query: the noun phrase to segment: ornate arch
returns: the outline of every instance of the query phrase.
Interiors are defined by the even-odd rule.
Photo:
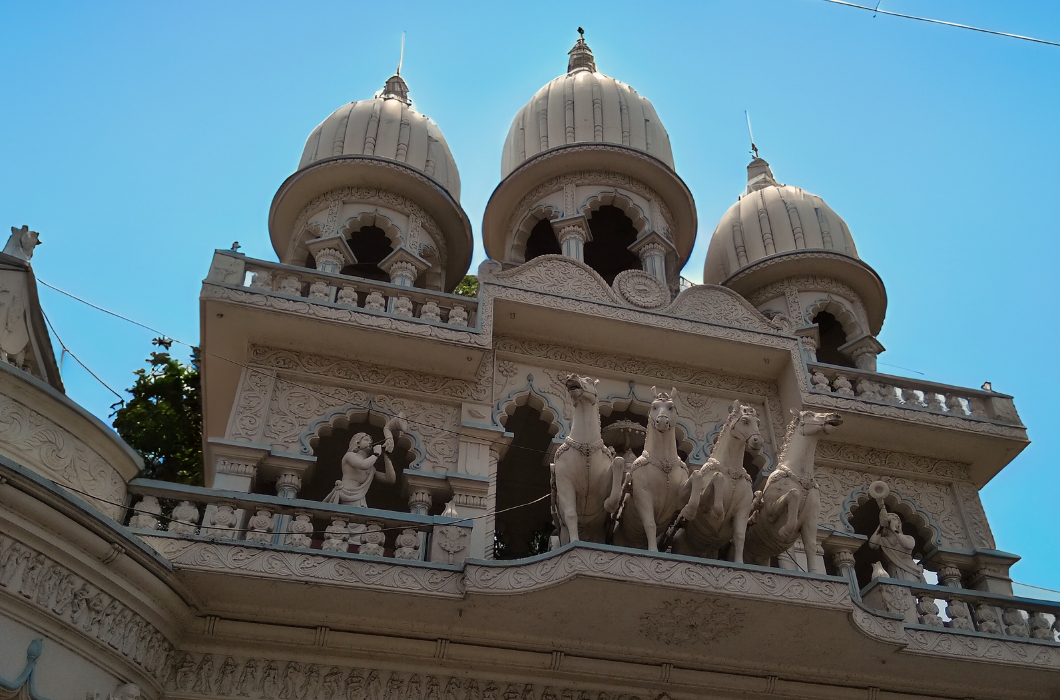
[[[330,436],[336,429],[341,430],[347,429],[351,424],[365,423],[382,428],[391,415],[363,406],[346,406],[328,412],[310,424],[300,438],[301,450],[303,454],[315,453],[321,438]],[[408,432],[403,432],[395,441],[395,446],[399,445],[408,451],[410,458],[407,470],[417,470],[421,468],[426,453],[420,437],[414,430],[414,426],[410,423]]]
[[[638,239],[650,232],[652,227],[649,217],[631,198],[615,189],[596,193],[588,198],[579,209],[579,213],[583,215],[587,220],[591,217],[592,213],[604,206],[613,206],[621,210],[633,223],[638,235]]]
[[[355,216],[348,218],[344,224],[340,226],[337,233],[345,239],[355,232],[366,226],[375,226],[381,229],[391,243],[391,248],[396,249],[402,246],[403,240],[401,231],[395,223],[387,216],[377,211],[365,211]]]
[[[509,261],[519,263],[525,262],[525,250],[527,241],[533,228],[543,219],[556,220],[562,216],[562,212],[552,205],[543,204],[535,206],[529,210],[512,232],[508,253]]]
[[[811,324],[818,313],[825,311],[833,315],[841,325],[848,341],[858,338],[866,334],[860,321],[854,311],[850,309],[845,301],[830,295],[816,300],[807,307],[804,317],[805,324]]]
[[[929,513],[922,508],[917,502],[904,496],[895,489],[890,483],[890,494],[883,500],[888,511],[898,514],[904,521],[911,524],[916,528],[919,535],[927,545],[927,549],[940,546],[943,542],[941,530]],[[850,521],[851,517],[858,508],[873,499],[868,493],[869,486],[866,485],[850,494],[840,508],[840,518],[846,530],[854,533],[854,528]]]
[[[540,413],[541,419],[549,424],[549,434],[554,436],[565,432],[570,428],[561,408],[554,406],[548,395],[540,391],[533,385],[533,381],[529,380],[527,384],[521,388],[515,389],[497,403],[493,415],[494,422],[506,427],[508,419],[520,406],[529,405]]]

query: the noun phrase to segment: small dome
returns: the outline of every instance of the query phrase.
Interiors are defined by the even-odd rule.
[[[460,179],[456,164],[438,124],[412,109],[405,81],[397,74],[387,81],[383,90],[373,99],[352,102],[339,108],[316,127],[307,140],[299,165],[300,170],[318,161],[332,157],[356,155],[372,156],[401,162],[427,175],[440,184],[456,201],[460,198]]]
[[[629,86],[597,71],[593,55],[583,38],[579,39],[569,54],[568,72],[556,78],[540,89],[514,119],[503,149],[501,176],[506,177],[526,160],[548,149],[575,143],[600,143],[627,146],[650,154],[673,169],[674,165],[669,137],[652,104]]]
[[[721,284],[741,270],[764,258],[779,254],[805,250],[825,250],[859,259],[850,231],[843,220],[819,197],[794,186],[779,184],[774,178],[768,163],[759,157],[748,164],[748,181],[746,193],[725,213],[713,234],[706,257],[703,279],[706,284]]]

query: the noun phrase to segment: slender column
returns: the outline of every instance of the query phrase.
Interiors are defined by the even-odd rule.
[[[583,263],[584,261],[584,245],[588,238],[586,231],[581,226],[572,224],[561,227],[558,237],[563,255]]]
[[[391,283],[399,286],[410,287],[414,285],[418,272],[415,266],[411,262],[397,261],[392,264],[389,271],[391,278]]]
[[[855,571],[855,560],[852,552],[845,550],[840,550],[833,553],[832,559],[839,575],[845,577],[850,583],[852,596],[860,600],[860,590]]]
[[[487,515],[485,519],[485,559],[494,559],[494,547],[496,523],[494,514],[496,509],[497,499],[497,478],[499,458],[499,451],[491,445],[489,449],[488,473],[489,477],[489,484],[486,497],[486,508]]]
[[[946,587],[957,588],[963,588],[962,573],[957,567],[945,566],[939,569],[938,574],[940,582]]]
[[[326,273],[338,273],[341,269],[345,259],[338,249],[330,248],[324,248],[317,251],[315,258],[316,266],[319,271]]]
[[[662,245],[655,243],[651,243],[641,248],[640,253],[640,257],[643,271],[655,277],[664,284],[666,284],[665,259],[665,251]]]
[[[276,483],[278,497],[286,499],[295,499],[301,487],[301,479],[298,475],[289,472],[280,474]],[[292,522],[292,516],[285,514],[277,514],[273,531],[274,544],[283,545],[287,544],[288,531]]]
[[[432,502],[432,496],[429,491],[418,489],[414,489],[410,491],[409,500],[409,509],[412,514],[421,515],[428,515]],[[418,539],[420,558],[426,558],[427,554],[427,533],[423,531],[417,531],[416,535]]]

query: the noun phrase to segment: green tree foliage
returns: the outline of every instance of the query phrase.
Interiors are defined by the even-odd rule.
[[[133,397],[127,403],[113,405],[113,426],[121,437],[144,458],[142,477],[195,485],[203,485],[202,414],[199,348],[193,348],[189,365],[172,358],[168,352],[173,341],[157,337],[153,342],[162,351],[152,352],[148,360],[150,368],[135,370],[136,382],[127,391]]]
[[[455,294],[474,298],[478,296],[478,289],[479,285],[477,277],[473,275],[465,275],[461,281],[454,290]]]

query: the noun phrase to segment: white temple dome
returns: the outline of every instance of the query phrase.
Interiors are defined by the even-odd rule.
[[[314,129],[307,140],[299,165],[299,170],[325,158],[355,155],[373,156],[403,163],[427,175],[437,182],[458,202],[460,194],[460,179],[455,161],[438,125],[432,120],[413,109],[408,94],[408,87],[400,75],[394,75],[388,80],[384,89],[373,99],[352,102],[339,108]]]
[[[583,38],[579,38],[570,54],[567,73],[556,78],[541,88],[515,116],[503,149],[501,175],[504,179],[521,164],[541,152],[561,146],[578,143],[598,143],[620,145],[646,152],[663,162],[672,170],[674,165],[669,137],[651,102],[637,93],[632,87],[597,71],[593,55]]]

